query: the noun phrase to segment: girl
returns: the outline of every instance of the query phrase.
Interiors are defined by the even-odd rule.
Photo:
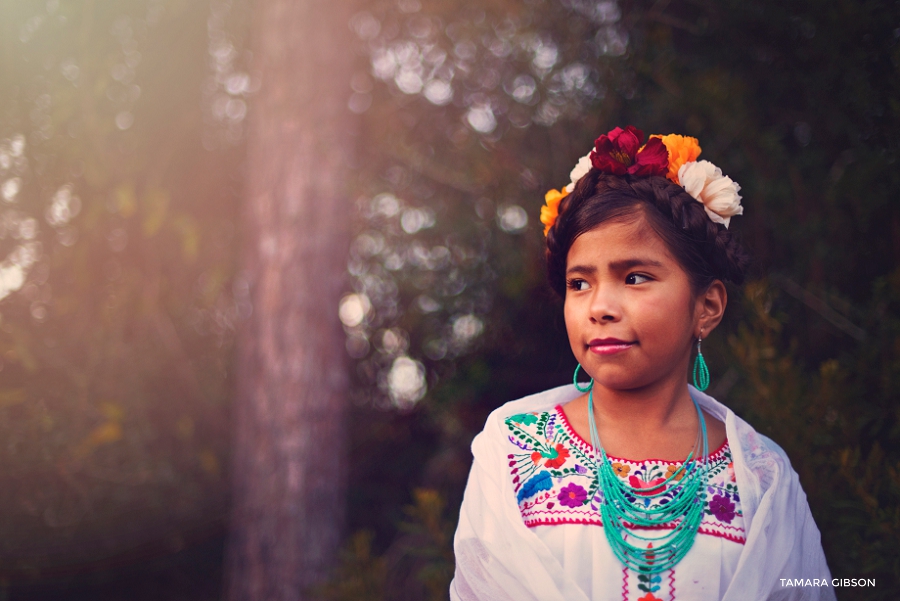
[[[548,193],[543,213],[550,284],[564,299],[565,323],[572,351],[579,363],[574,383],[511,402],[494,411],[472,445],[474,458],[455,538],[456,570],[450,593],[453,601],[521,601],[834,599],[830,575],[804,492],[783,450],[703,391],[710,381],[700,346],[721,321],[727,302],[724,280],[741,284],[748,259],[728,230],[731,216],[742,214],[738,185],[707,161],[696,161],[701,151],[696,139],[676,135],[652,136],[643,147],[643,132],[630,126],[599,137],[592,152],[579,161],[566,188]],[[694,345],[693,387],[687,380]]]

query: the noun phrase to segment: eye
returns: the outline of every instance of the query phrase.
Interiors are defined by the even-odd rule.
[[[646,282],[651,281],[651,277],[641,274],[633,273],[626,276],[626,284],[632,285],[636,284],[640,284]]]
[[[588,289],[588,283],[582,279],[575,278],[567,280],[567,288],[574,291],[582,291]]]

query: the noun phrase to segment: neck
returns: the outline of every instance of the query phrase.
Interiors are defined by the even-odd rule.
[[[619,429],[641,437],[653,435],[664,430],[669,431],[685,428],[695,429],[697,425],[696,409],[690,396],[685,377],[661,380],[642,388],[627,390],[616,390],[594,383],[593,394],[594,416],[599,428],[606,424],[616,424]]]

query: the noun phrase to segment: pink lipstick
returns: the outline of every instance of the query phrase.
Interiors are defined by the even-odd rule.
[[[601,339],[593,339],[588,344],[590,351],[598,355],[610,355],[620,353],[625,351],[635,344],[634,342],[629,342],[614,338],[605,338]]]

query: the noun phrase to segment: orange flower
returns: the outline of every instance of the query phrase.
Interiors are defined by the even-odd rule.
[[[667,466],[667,470],[665,476],[666,480],[674,474],[676,474],[674,478],[676,481],[680,481],[684,477],[685,473],[683,466],[671,465],[671,464]]]
[[[612,462],[611,466],[618,477],[625,477],[630,471],[631,467],[618,462]]]
[[[544,234],[546,236],[558,217],[558,208],[561,200],[567,196],[568,192],[567,193],[564,188],[560,190],[551,190],[546,193],[545,198],[546,204],[541,208],[540,221],[545,225]]]
[[[644,596],[637,600],[638,601],[663,601],[651,593],[649,592]]]
[[[665,176],[676,184],[680,183],[678,177],[678,172],[681,166],[689,162],[696,161],[701,152],[698,139],[692,137],[675,134],[663,135],[654,135],[650,138],[659,137],[669,152],[669,157],[668,170]]]

